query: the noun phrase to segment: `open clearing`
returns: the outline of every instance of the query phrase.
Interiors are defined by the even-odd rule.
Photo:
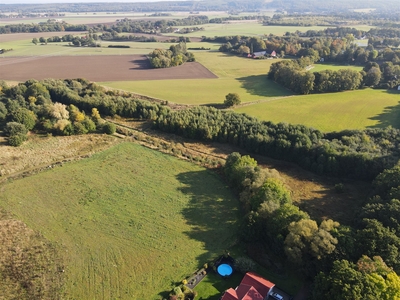
[[[7,80],[24,81],[33,78],[38,80],[48,78],[56,78],[60,79],[71,78],[85,78],[92,81],[153,80],[168,79],[186,79],[209,78],[218,78],[214,74],[197,62],[187,63],[177,67],[165,69],[150,69],[150,64],[145,56],[124,56],[64,56],[60,57],[54,56],[0,58],[0,79]]]
[[[158,293],[170,289],[175,282],[183,278],[231,245],[236,233],[237,200],[216,174],[198,166],[131,143],[122,143],[87,159],[74,162],[25,178],[1,184],[0,204],[33,229],[41,232],[44,237],[57,244],[65,261],[65,291],[67,299],[159,299]]]
[[[377,127],[382,128],[390,125],[396,128],[400,128],[399,115],[400,108],[399,103],[399,93],[396,91],[366,89],[362,90],[334,93],[293,96],[237,108],[236,111],[254,116],[262,120],[266,120],[276,122],[286,122],[292,124],[301,124],[318,129],[324,132],[339,131],[347,129],[362,129],[370,127]]]

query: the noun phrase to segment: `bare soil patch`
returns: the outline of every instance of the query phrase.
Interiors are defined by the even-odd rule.
[[[62,36],[70,34],[74,35],[86,34],[86,32],[82,31],[63,31],[61,32],[45,32],[25,33],[1,34],[0,35],[0,43],[3,42],[10,42],[15,41],[24,40],[43,37],[46,38],[56,36]]]
[[[202,65],[196,62],[186,63],[177,67],[162,69],[150,69],[150,65],[148,59],[142,55],[117,55],[115,56],[47,56],[25,57],[16,57],[0,58],[0,79],[4,80],[25,81],[33,78],[39,80],[49,78],[63,79],[68,78],[85,78],[92,81],[122,81],[145,80],[182,79],[218,78],[215,75]]]

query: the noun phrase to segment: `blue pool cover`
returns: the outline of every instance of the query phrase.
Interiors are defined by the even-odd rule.
[[[233,271],[232,267],[228,264],[222,264],[218,266],[217,269],[218,274],[222,276],[227,276],[231,275]]]

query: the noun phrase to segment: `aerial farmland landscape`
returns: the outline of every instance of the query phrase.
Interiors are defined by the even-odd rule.
[[[100,1],[4,0],[0,5],[0,299],[44,299],[243,300],[400,299],[400,24],[398,3],[393,0],[380,3],[370,0],[339,1],[328,3],[314,0],[224,1]]]

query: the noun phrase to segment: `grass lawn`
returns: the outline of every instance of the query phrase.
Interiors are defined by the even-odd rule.
[[[202,64],[219,77],[218,79],[163,80],[151,81],[102,82],[101,84],[109,87],[126,90],[176,103],[191,104],[202,104],[217,103],[221,104],[224,100],[226,94],[236,92],[241,98],[242,102],[256,101],[261,99],[278,97],[291,95],[290,92],[265,78],[271,64],[277,60],[257,60],[228,55],[218,52],[198,52],[195,59]]]
[[[319,129],[325,132],[336,131],[347,129],[362,129],[372,127],[385,127],[390,125],[396,128],[400,128],[400,122],[398,116],[400,111],[399,100],[399,93],[395,91],[391,92],[384,90],[365,89],[361,90],[335,93],[298,96],[288,97],[238,108],[236,111],[254,116],[262,120],[267,120],[275,122],[285,122],[293,124],[301,124]]]
[[[309,71],[314,72],[319,72],[325,70],[331,70],[336,71],[342,69],[349,69],[357,71],[361,71],[363,68],[362,66],[350,65],[341,65],[330,63],[316,63],[312,69]]]
[[[65,290],[67,299],[160,299],[159,293],[169,289],[208,260],[222,253],[235,237],[238,202],[216,174],[198,166],[131,143],[122,143],[82,161],[73,162],[29,177],[2,184],[0,198],[0,206],[5,208],[17,218],[27,223],[29,227],[39,231],[59,248],[65,264]]]

